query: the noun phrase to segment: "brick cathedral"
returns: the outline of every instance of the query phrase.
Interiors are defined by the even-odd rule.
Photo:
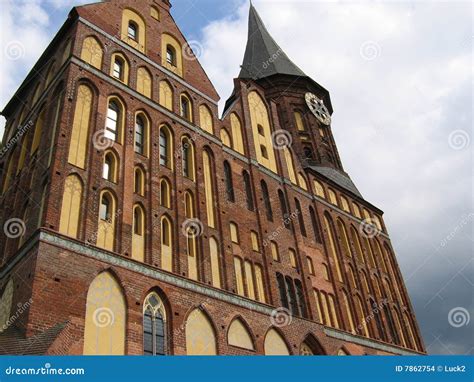
[[[272,38],[254,7],[250,6],[248,40],[241,70],[221,117],[218,112],[219,96],[173,18],[169,0],[112,0],[73,8],[67,20],[2,112],[7,121],[0,154],[0,354],[227,355],[350,355],[425,354],[425,348],[380,209],[365,200],[343,168],[332,133],[331,118],[333,111],[329,92],[299,69]]]

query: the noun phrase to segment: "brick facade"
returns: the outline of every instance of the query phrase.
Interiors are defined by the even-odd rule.
[[[342,254],[342,238],[336,229],[336,244],[342,271],[342,283],[337,280],[334,261],[330,254],[330,235],[323,223],[325,215],[336,224],[338,218],[349,229],[352,224],[359,233],[362,220],[353,215],[352,202],[381,219],[382,212],[334,179],[314,170],[304,159],[304,146],[311,146],[317,166],[333,169],[346,178],[330,128],[322,139],[319,122],[308,110],[303,96],[310,90],[330,105],[329,94],[312,80],[301,78],[294,80],[284,75],[262,80],[235,79],[234,96],[221,120],[218,116],[218,95],[197,59],[185,59],[183,76],[179,78],[161,65],[161,33],[172,34],[184,46],[186,42],[170,14],[170,4],[165,0],[135,2],[117,0],[74,8],[65,24],[3,112],[7,119],[4,145],[11,140],[17,127],[36,122],[40,109],[46,111],[39,151],[33,156],[27,155],[24,168],[17,173],[16,168],[1,199],[0,222],[2,226],[16,217],[26,222],[23,238],[0,236],[0,292],[10,279],[14,282],[13,307],[32,302],[0,337],[0,353],[34,353],[28,341],[42,335],[44,346],[36,352],[51,354],[82,354],[88,287],[98,274],[108,270],[118,280],[126,301],[126,354],[143,354],[143,301],[151,291],[156,291],[164,300],[169,317],[167,332],[168,353],[186,354],[185,321],[192,309],[201,308],[209,316],[216,334],[218,354],[264,354],[264,337],[272,325],[272,312],[282,306],[276,276],[277,272],[301,282],[307,310],[306,318],[291,316],[291,324],[278,328],[292,354],[299,354],[301,344],[310,337],[318,346],[314,353],[337,354],[340,349],[353,355],[424,353],[424,347],[385,225],[375,238],[388,253],[394,272],[384,272],[381,258],[376,256],[374,268]],[[257,163],[247,95],[256,90],[265,100],[274,132],[283,129],[291,133],[295,170],[306,178],[308,190],[291,183],[282,149],[276,151],[278,175]],[[112,94],[124,102],[125,112],[124,144],[114,143],[112,149],[120,162],[117,184],[102,179],[104,152],[94,147],[92,136],[104,128],[108,99]],[[405,339],[409,336],[405,324],[412,328],[416,344],[404,347],[391,335],[387,317],[378,312],[385,328],[383,337],[371,316],[370,296],[362,289],[361,270],[369,277],[370,291],[374,291],[374,278],[386,279],[392,290],[387,295],[389,307],[405,313],[410,322],[402,322]],[[78,86],[86,83],[94,91],[87,162],[84,170],[67,163]],[[159,165],[159,126],[165,124],[171,128],[175,144],[175,164],[181,163],[180,138],[189,135],[195,148],[196,180],[192,181],[181,175],[178,165],[172,170]],[[84,184],[79,234],[75,239],[60,235],[59,229],[64,181],[69,174],[76,174]],[[196,216],[203,224],[203,233],[198,239],[198,281],[189,280],[187,273],[186,239],[181,227],[186,218],[183,201],[185,191],[192,191],[196,201]],[[116,197],[118,214],[114,251],[108,252],[94,246],[98,228],[99,193],[107,189]],[[238,295],[234,270],[234,255],[262,266],[266,304]],[[199,121],[199,106],[205,104],[213,113],[214,135],[160,105],[158,85],[162,79],[170,82],[174,92],[174,111],[180,110],[179,94],[187,94],[193,106],[192,121]],[[123,10],[129,7],[142,16],[147,26],[146,51],[141,53],[121,41],[120,30]],[[145,263],[131,260],[133,206],[138,202],[146,212]],[[350,308],[355,316],[354,296],[361,296],[371,338],[349,331],[347,313],[341,308],[344,290],[349,296]],[[203,164],[204,149],[212,155],[216,223],[214,229],[207,225]],[[160,218],[165,215],[173,222],[173,274],[161,270]],[[227,331],[232,320],[241,317],[248,326],[255,344],[255,352],[234,347],[227,344]],[[134,116],[139,110],[151,120],[149,156],[134,153]],[[222,127],[230,131],[230,113],[237,114],[242,123],[245,157],[224,145],[219,138]],[[313,288],[334,296],[340,329],[332,328],[319,316]],[[81,59],[82,43],[87,36],[94,36],[104,48],[102,69],[98,70]],[[111,56],[118,51],[130,62],[129,83],[125,85],[110,76]],[[208,241],[212,236],[219,242],[221,289],[213,288]],[[340,197],[345,196],[351,204],[351,213],[316,195],[312,180],[317,180]],[[285,229],[278,191],[284,192],[290,212],[296,211],[296,199],[300,202],[306,235],[301,234],[300,219],[292,219],[289,229]],[[137,68],[145,66],[152,75],[152,95],[149,99],[136,91]],[[17,163],[22,146],[17,142],[0,160],[4,184],[10,162]],[[171,210],[160,205],[160,181],[165,176],[172,185]],[[223,161],[228,161],[232,168],[235,202],[227,201]],[[146,175],[145,197],[134,193],[134,169],[138,165]],[[255,207],[252,212],[246,208],[246,191],[241,178],[244,169],[250,176]],[[262,179],[268,185],[274,220],[265,219],[265,206],[260,186]],[[302,110],[308,139],[303,141],[293,118],[294,110]],[[32,100],[37,84],[44,86],[48,71],[55,62],[55,74],[34,105]],[[240,245],[231,242],[229,225],[232,221],[239,225]],[[272,259],[269,236],[274,236],[279,245],[280,261]],[[252,250],[250,231],[258,232],[260,252]],[[160,22],[149,15],[151,4],[160,10]],[[289,249],[296,251],[297,268],[290,266]],[[347,269],[350,265],[355,270],[356,286],[352,285]],[[34,129],[30,127],[25,135],[27,144],[33,140]],[[311,257],[316,272],[312,276],[306,257]],[[309,207],[315,210],[316,226],[312,225]],[[72,53],[61,63],[68,42]],[[323,266],[329,267],[329,280],[323,276]],[[355,244],[349,235],[351,252],[355,254]]]

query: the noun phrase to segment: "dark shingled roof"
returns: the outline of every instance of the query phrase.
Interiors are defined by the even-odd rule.
[[[270,35],[255,8],[251,4],[249,16],[248,39],[244,59],[239,77],[242,79],[251,79],[256,80],[278,74],[294,75],[300,77],[307,77],[305,73],[294,64]]]
[[[315,166],[309,166],[310,169],[324,176],[338,185],[363,199],[363,197],[349,176],[344,174],[339,171],[332,168],[327,167]]]
[[[54,326],[37,335],[27,338],[24,337],[18,330],[13,327],[8,328],[7,330],[0,334],[0,354],[5,355],[44,355],[55,340],[65,327],[68,322],[57,324]]]

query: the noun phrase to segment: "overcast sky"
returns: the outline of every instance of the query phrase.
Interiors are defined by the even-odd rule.
[[[254,0],[255,5],[273,37],[300,68],[331,92],[334,113],[332,126],[344,166],[366,199],[385,211],[385,219],[413,302],[429,353],[473,354],[473,267],[472,120],[472,8],[470,2],[358,2],[276,1]],[[174,0],[173,15],[199,55],[200,60],[224,101],[232,91],[232,79],[237,76],[244,52],[247,33],[248,2],[243,0]],[[4,106],[65,19],[70,8],[81,2],[65,0],[37,1],[2,0],[2,11],[0,15],[2,59],[0,69],[0,104]]]

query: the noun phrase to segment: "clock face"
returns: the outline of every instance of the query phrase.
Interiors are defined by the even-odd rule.
[[[305,96],[306,101],[308,106],[312,112],[321,123],[328,126],[331,124],[331,117],[329,112],[327,108],[322,100],[312,93],[307,93]]]

